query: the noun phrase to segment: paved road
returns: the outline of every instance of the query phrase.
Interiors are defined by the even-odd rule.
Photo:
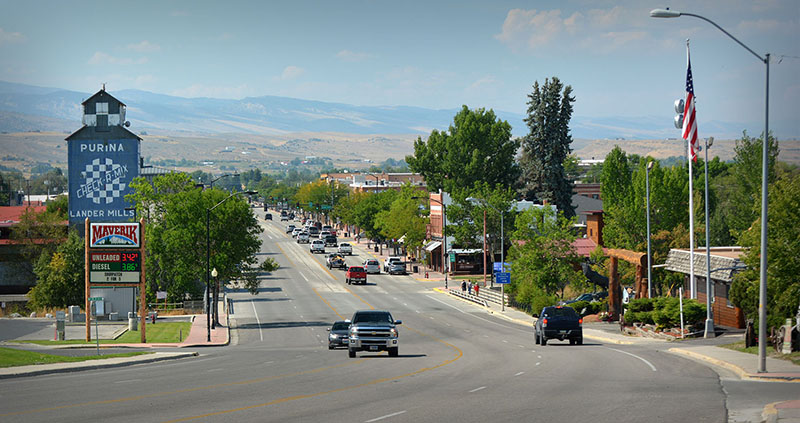
[[[306,244],[298,245],[284,233],[285,222],[261,222],[265,228],[262,256],[276,258],[283,268],[262,281],[259,295],[231,291],[233,329],[231,346],[201,349],[199,358],[147,365],[0,381],[0,421],[108,421],[115,418],[142,421],[272,421],[391,422],[510,421],[675,422],[727,422],[726,399],[718,374],[701,364],[646,346],[587,342],[582,347],[552,341],[545,348],[534,344],[530,328],[492,315],[479,308],[434,291],[435,282],[419,282],[408,276],[371,275],[367,286],[347,286],[341,271],[325,269],[323,255],[311,255]],[[326,329],[332,321],[347,318],[357,309],[389,309],[396,319],[402,319],[400,357],[363,353],[350,360],[345,350],[328,351]],[[346,258],[349,264],[361,263],[367,253],[357,248],[358,256]]]

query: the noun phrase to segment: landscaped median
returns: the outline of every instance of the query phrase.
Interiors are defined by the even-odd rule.
[[[150,354],[150,352],[134,352],[87,356],[62,356],[9,348],[0,347],[0,368],[8,367],[34,365],[60,363],[71,363],[92,360],[122,357],[131,357],[146,354]]]
[[[191,329],[192,322],[164,322],[155,324],[147,324],[146,329],[147,344],[153,344],[179,343],[187,338]],[[45,340],[16,340],[8,342],[27,343],[49,346],[73,345],[80,346],[93,346],[97,343],[95,339],[88,343],[82,339],[72,339],[63,341]],[[127,331],[115,339],[100,339],[99,344],[135,344],[140,343],[140,331]]]

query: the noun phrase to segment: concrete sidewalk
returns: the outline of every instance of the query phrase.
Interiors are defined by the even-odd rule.
[[[689,345],[671,348],[669,352],[728,369],[738,375],[741,379],[767,381],[790,382],[800,382],[800,366],[796,365],[789,361],[768,357],[766,359],[766,373],[758,373],[758,356],[717,346],[699,345]]]

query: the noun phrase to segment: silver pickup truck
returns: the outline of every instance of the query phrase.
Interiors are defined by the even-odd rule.
[[[398,357],[398,332],[395,326],[403,323],[399,320],[395,321],[389,311],[365,310],[355,311],[351,319],[349,334],[349,358],[355,358],[357,351],[388,351],[390,357]]]

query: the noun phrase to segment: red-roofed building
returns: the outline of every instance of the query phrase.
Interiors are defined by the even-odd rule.
[[[32,270],[32,264],[26,261],[21,252],[22,246],[20,242],[11,239],[11,234],[14,227],[19,224],[24,214],[29,211],[36,213],[42,213],[46,211],[46,206],[5,206],[0,208],[0,294],[26,294],[31,287],[35,285],[36,280]],[[65,234],[68,223],[64,221]]]

